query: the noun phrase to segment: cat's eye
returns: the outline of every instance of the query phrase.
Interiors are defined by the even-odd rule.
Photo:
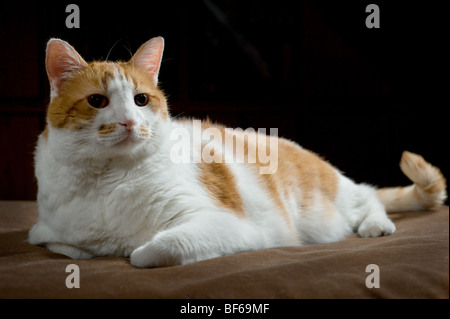
[[[109,103],[109,102],[108,98],[102,95],[98,94],[93,94],[88,97],[87,100],[90,105],[95,108],[102,108],[106,107]]]
[[[148,95],[144,93],[140,93],[140,94],[135,95],[134,100],[136,105],[139,106],[143,106],[147,105],[149,101],[149,97]]]

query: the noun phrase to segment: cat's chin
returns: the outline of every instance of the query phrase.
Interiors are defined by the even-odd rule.
[[[128,135],[124,135],[118,142],[113,145],[113,147],[131,147],[131,148],[142,143],[142,140],[141,140],[137,138],[132,134],[126,134]]]
[[[105,155],[109,153],[109,156],[114,156],[127,155],[139,153],[145,149],[144,144],[145,146],[145,140],[138,139],[130,135],[122,140],[118,142],[113,145],[108,146]]]
[[[135,151],[139,149],[143,146],[144,142],[144,141],[136,139],[132,137],[128,137],[109,147],[110,150],[115,153],[127,153]]]

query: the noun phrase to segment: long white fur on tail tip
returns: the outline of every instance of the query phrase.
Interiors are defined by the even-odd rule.
[[[404,187],[396,187],[382,188],[377,191],[378,196],[388,212],[395,212],[419,210],[435,210],[447,199],[446,186],[446,181],[440,170],[424,160],[422,156],[410,152],[404,151],[401,159],[400,166],[402,172],[415,184]]]

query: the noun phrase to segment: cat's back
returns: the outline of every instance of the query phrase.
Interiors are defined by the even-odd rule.
[[[340,174],[334,167],[314,153],[303,148],[294,142],[276,135],[265,134],[267,130],[241,129],[233,129],[208,121],[201,121],[184,119],[176,122],[179,126],[187,128],[193,140],[197,137],[201,140],[193,151],[198,156],[190,156],[198,161],[199,180],[202,185],[217,204],[242,217],[253,219],[262,219],[265,211],[269,214],[279,214],[293,229],[295,221],[301,213],[310,209],[316,204],[318,200],[328,206],[335,200],[338,191]]]

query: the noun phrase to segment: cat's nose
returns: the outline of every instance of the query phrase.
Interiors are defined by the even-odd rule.
[[[121,125],[125,127],[128,132],[132,131],[133,127],[137,124],[136,121],[132,120],[125,120],[127,121],[119,122],[119,125]]]

